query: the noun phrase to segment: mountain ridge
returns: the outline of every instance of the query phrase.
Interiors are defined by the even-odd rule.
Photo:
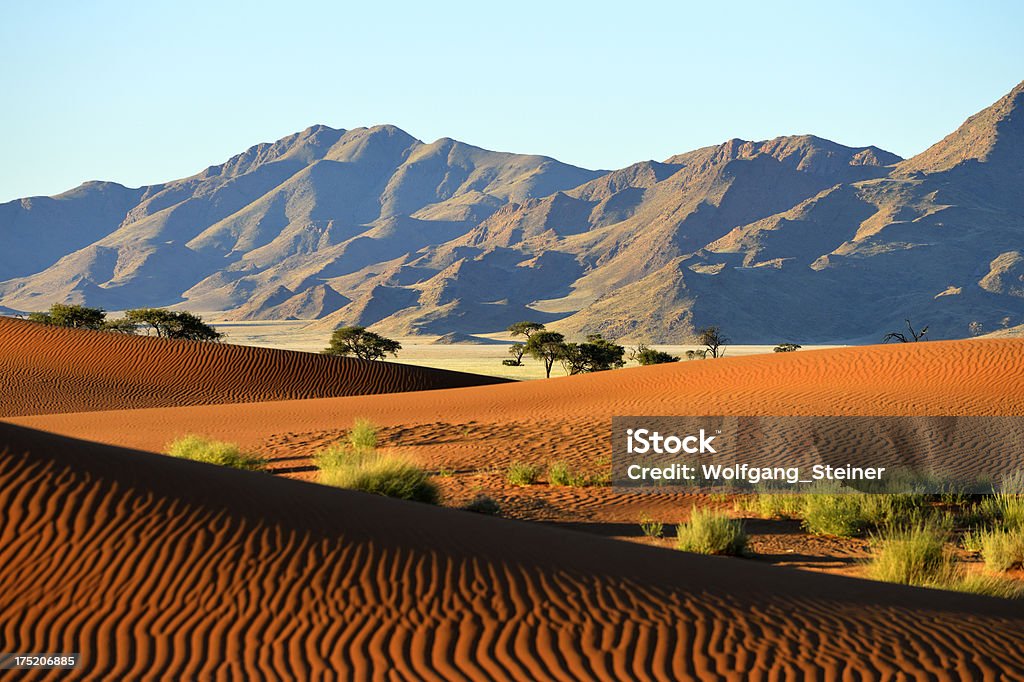
[[[1024,321],[1020,255],[1024,250],[1024,121],[1024,82],[924,152],[906,160],[875,146],[849,147],[810,134],[755,141],[735,140],[609,171],[584,170],[544,156],[494,152],[445,137],[426,144],[393,125],[343,130],[318,125],[245,151],[188,178],[134,189],[110,183],[88,183],[56,197],[24,199],[0,205],[0,234],[12,245],[0,259],[0,305],[19,310],[41,309],[56,301],[116,308],[150,305],[175,306],[242,319],[304,318],[317,327],[358,324],[396,335],[490,332],[524,317],[541,320],[569,334],[601,333],[655,342],[688,338],[701,326],[718,323],[739,341],[872,339],[910,317],[928,322],[937,338],[965,336],[972,321],[992,330],[1006,319]]]

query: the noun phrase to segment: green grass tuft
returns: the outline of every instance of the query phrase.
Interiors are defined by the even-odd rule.
[[[868,529],[869,521],[864,512],[860,496],[853,494],[809,494],[804,501],[803,520],[803,527],[811,533],[844,537],[856,537],[861,535]]]
[[[267,466],[266,459],[253,454],[242,451],[237,444],[215,440],[192,434],[185,436],[174,441],[167,446],[167,454],[175,457],[246,470],[259,471],[265,470]]]
[[[506,474],[506,480],[510,485],[517,486],[527,486],[536,483],[539,479],[542,470],[538,466],[518,461],[512,463],[508,468]]]
[[[952,557],[945,547],[945,533],[931,526],[916,526],[891,530],[873,540],[880,548],[868,565],[868,576],[876,580],[911,585],[930,587],[941,587],[955,582],[955,571]]]
[[[997,529],[991,531],[980,533],[977,540],[986,568],[993,571],[1004,572],[1014,568],[1024,568],[1024,529],[1007,530]]]
[[[428,474],[419,466],[407,459],[392,455],[380,455],[374,454],[355,458],[341,465],[321,470],[319,480],[322,484],[400,499],[435,504],[440,501],[440,494],[436,485],[431,482]]]
[[[676,548],[683,551],[706,554],[727,555],[739,555],[746,546],[747,539],[741,522],[732,519],[723,513],[694,507],[689,521],[676,527]]]
[[[640,518],[640,527],[645,536],[653,538],[659,538],[663,537],[664,531],[664,524],[644,514]]]
[[[590,484],[590,478],[583,474],[573,470],[567,463],[560,461],[552,463],[548,468],[547,477],[549,485],[561,486],[584,487]]]
[[[348,434],[348,439],[351,446],[357,450],[374,450],[378,445],[378,429],[373,423],[366,419],[362,418],[356,419],[352,428]]]

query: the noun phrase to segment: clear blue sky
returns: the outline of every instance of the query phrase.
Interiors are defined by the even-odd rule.
[[[92,178],[135,186],[188,176],[249,147],[319,123],[345,128],[392,122],[426,142],[446,135],[490,149],[544,154],[590,168],[614,168],[648,158],[657,159],[731,138],[762,139],[784,134],[814,133],[848,145],[875,144],[905,156],[921,151],[1024,79],[1024,2],[826,2],[662,3],[624,2],[311,3],[295,0],[281,3],[145,2],[19,2],[0,7],[0,126],[3,136],[0,199],[60,192]]]

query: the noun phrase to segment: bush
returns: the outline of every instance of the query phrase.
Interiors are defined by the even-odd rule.
[[[559,461],[551,464],[548,468],[547,478],[550,485],[563,486],[583,487],[588,485],[590,481],[588,477],[571,469],[567,463]]]
[[[357,457],[348,462],[321,471],[319,479],[322,484],[400,499],[435,504],[440,500],[439,490],[429,479],[428,474],[419,466],[405,458],[373,454]]]
[[[346,443],[334,443],[314,453],[312,458],[315,466],[320,470],[331,469],[355,463],[367,456],[376,455],[373,452],[361,451],[355,449]]]
[[[351,446],[357,450],[371,450],[377,447],[378,443],[377,427],[367,419],[360,418],[355,420],[354,424],[348,435],[348,439]]]
[[[877,528],[901,526],[905,527],[937,522],[927,497],[919,494],[866,494],[849,496],[856,498],[860,506],[862,516],[868,524]]]
[[[804,501],[803,522],[804,528],[811,533],[847,537],[855,537],[864,533],[868,526],[868,521],[865,517],[860,496],[853,494],[809,494]]]
[[[742,524],[719,512],[693,507],[689,521],[676,527],[676,548],[683,551],[719,555],[738,555],[744,550],[747,540]]]
[[[540,467],[519,461],[511,463],[506,473],[506,481],[510,484],[516,486],[524,486],[531,485],[537,482],[541,472]]]
[[[945,534],[932,526],[922,525],[913,527],[890,530],[886,535],[873,539],[880,549],[868,566],[868,576],[874,579],[889,582],[920,586],[942,587],[954,582],[955,572],[952,558],[945,548]]]
[[[755,514],[765,518],[799,518],[803,516],[804,500],[802,495],[791,493],[756,493],[737,497],[734,503],[734,509]]]
[[[1019,581],[990,575],[968,575],[943,587],[956,591],[1010,599],[1019,599],[1024,598],[1024,584]]]
[[[630,357],[642,366],[671,363],[680,361],[680,357],[671,355],[669,353],[650,348],[643,344],[639,344],[630,354]]]
[[[176,457],[240,469],[259,471],[266,469],[267,461],[263,458],[243,451],[234,443],[218,441],[195,435],[188,435],[174,441],[167,446],[167,454]]]
[[[640,527],[645,536],[653,538],[662,538],[664,531],[664,526],[662,522],[656,521],[645,514],[640,517]]]
[[[484,495],[479,495],[461,508],[466,511],[488,515],[496,516],[500,514],[500,505],[491,497]]]
[[[1012,530],[996,530],[980,534],[977,540],[986,567],[990,570],[1004,572],[1016,567],[1024,567],[1024,530],[1016,529]]]

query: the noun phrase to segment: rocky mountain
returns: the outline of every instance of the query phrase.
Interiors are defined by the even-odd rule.
[[[237,319],[305,319],[316,325],[363,324],[392,335],[494,332],[521,318],[539,320],[575,336],[594,331],[629,340],[679,341],[706,324],[719,324],[735,342],[876,340],[909,317],[934,338],[968,336],[971,321],[990,331],[1024,321],[1024,83],[931,148],[907,161],[875,147],[851,148],[809,135],[754,142],[738,140],[609,172],[583,170],[548,158],[490,152],[445,138],[426,145],[391,125],[345,132],[320,126],[249,151],[186,180],[132,190],[108,183],[89,183],[58,197],[25,199],[0,206],[0,234],[10,247],[0,254],[0,305],[28,311],[67,301],[108,307],[175,305],[198,311],[225,311]]]

